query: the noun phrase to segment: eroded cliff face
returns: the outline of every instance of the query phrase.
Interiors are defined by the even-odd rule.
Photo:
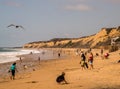
[[[102,28],[97,34],[85,37],[84,37],[73,39],[57,40],[44,41],[36,42],[28,43],[23,46],[25,48],[37,48],[48,47],[46,48],[51,47],[60,47],[64,48],[71,47],[92,47],[90,48],[94,47],[103,46],[110,45],[111,43],[111,39],[115,37],[120,37],[120,25],[119,27],[113,28]],[[120,42],[120,39],[119,40]]]

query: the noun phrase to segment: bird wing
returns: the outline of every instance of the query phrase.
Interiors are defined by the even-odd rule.
[[[20,25],[19,28],[20,26],[23,30],[24,28],[24,27]]]
[[[13,24],[9,24],[11,25],[7,26],[7,27],[16,26]]]

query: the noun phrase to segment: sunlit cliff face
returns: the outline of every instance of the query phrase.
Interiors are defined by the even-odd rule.
[[[28,43],[23,46],[25,48],[34,48],[49,47],[66,47],[64,48],[69,47],[94,47],[98,45],[98,43],[100,47],[100,44],[104,43],[104,45],[106,45],[110,44],[110,40],[111,38],[119,36],[120,38],[120,31],[118,27],[116,28],[102,28],[97,34],[89,36],[76,39],[60,40],[62,41],[58,40],[56,41],[37,42]]]

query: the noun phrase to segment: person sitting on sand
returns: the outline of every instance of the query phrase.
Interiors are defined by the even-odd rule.
[[[28,69],[28,66],[27,65],[23,65],[24,70]]]
[[[69,84],[67,82],[67,80],[66,82],[64,75],[65,77],[65,72],[61,72],[63,73],[56,78],[56,82],[60,84],[61,83]]]
[[[109,53],[105,53],[104,56],[105,59],[108,59],[109,55]]]

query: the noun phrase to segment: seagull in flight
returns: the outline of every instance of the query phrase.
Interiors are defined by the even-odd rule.
[[[14,26],[16,28],[20,28],[24,29],[24,27],[20,25],[9,24],[11,25],[7,26],[8,27]]]

